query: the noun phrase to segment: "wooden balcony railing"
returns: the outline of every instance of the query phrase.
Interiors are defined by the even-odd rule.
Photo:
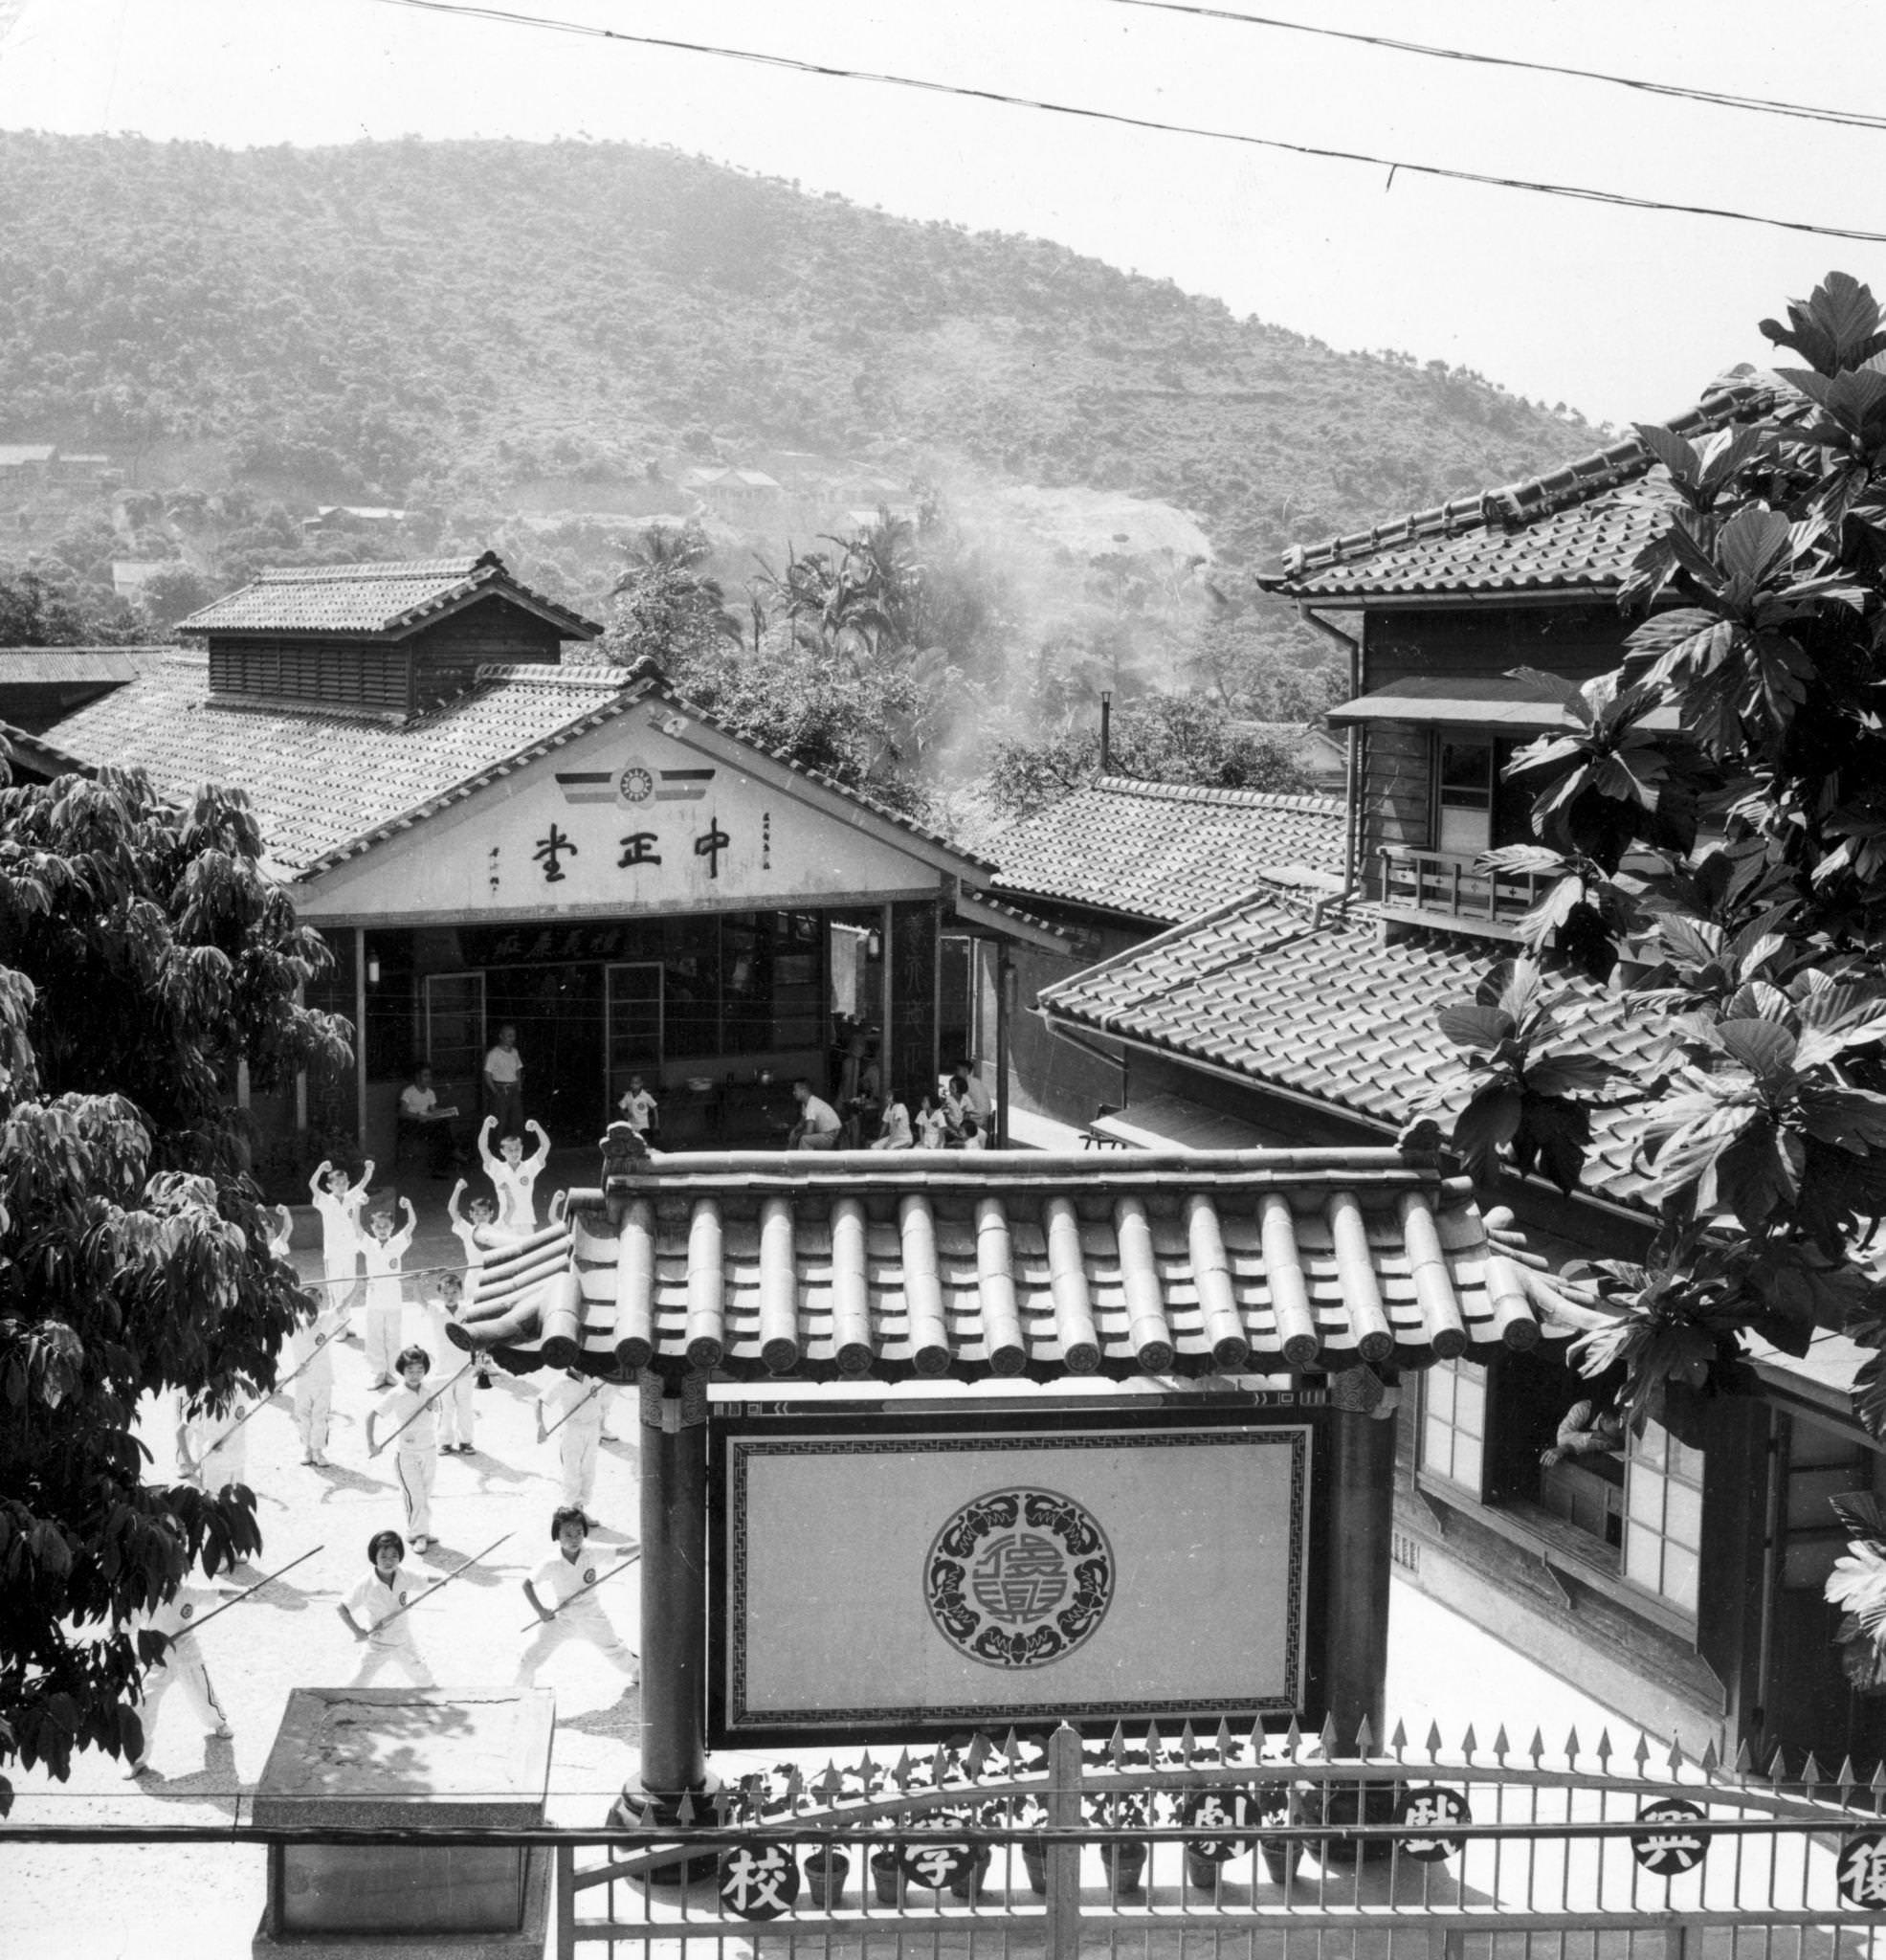
[[[1381,902],[1386,911],[1431,919],[1452,929],[1505,939],[1517,937],[1518,921],[1542,898],[1554,880],[1546,875],[1477,869],[1473,858],[1392,845],[1381,852]]]

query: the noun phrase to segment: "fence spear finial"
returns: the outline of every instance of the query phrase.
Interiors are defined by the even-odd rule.
[[[1608,1726],[1604,1726],[1601,1730],[1595,1752],[1600,1768],[1601,1773],[1609,1773],[1609,1762],[1613,1751]]]
[[[691,1793],[683,1793],[677,1807],[677,1822],[683,1827],[691,1826],[696,1820],[697,1813],[694,1798]]]
[[[1778,1743],[1769,1766],[1768,1778],[1772,1786],[1778,1790],[1786,1777],[1785,1749]]]
[[[1193,1761],[1198,1751],[1195,1734],[1188,1718],[1182,1726],[1179,1742],[1179,1747],[1182,1762],[1187,1766]]]
[[[913,1766],[907,1749],[900,1752],[899,1759],[892,1771],[892,1779],[899,1791],[907,1791],[912,1783]]]
[[[1215,1732],[1213,1744],[1220,1761],[1229,1763],[1233,1760],[1236,1753],[1236,1745],[1226,1722],[1222,1717]]]
[[[1017,1731],[1011,1726],[1007,1733],[1003,1747],[1003,1752],[1010,1776],[1019,1774],[1023,1767],[1023,1758]]]
[[[1574,1726],[1568,1732],[1564,1749],[1564,1756],[1567,1769],[1574,1769],[1581,1748],[1580,1738]]]
[[[1125,1750],[1125,1741],[1122,1725],[1117,1721],[1107,1744],[1106,1754],[1116,1769],[1123,1767]]]
[[[1536,1726],[1527,1752],[1536,1770],[1545,1754],[1542,1730]]]
[[[1644,1778],[1651,1752],[1647,1735],[1640,1731],[1639,1738],[1632,1757],[1639,1779]]]
[[[1408,1744],[1407,1732],[1403,1722],[1398,1719],[1389,1738],[1389,1747],[1393,1751],[1397,1761],[1401,1760]]]
[[[1734,1773],[1738,1781],[1745,1784],[1753,1768],[1753,1759],[1748,1741],[1745,1736],[1740,1741],[1734,1764]]]
[[[1164,1745],[1157,1722],[1149,1722],[1146,1733],[1146,1747],[1149,1769],[1157,1769]]]
[[[1713,1776],[1720,1767],[1720,1760],[1714,1740],[1707,1741],[1702,1754],[1697,1763],[1697,1767],[1705,1776]]]
[[[1375,1739],[1368,1716],[1365,1710],[1358,1725],[1355,1740],[1356,1752],[1360,1758],[1366,1759],[1374,1752]]]
[[[1837,1781],[1842,1806],[1848,1805],[1857,1781],[1852,1755],[1844,1755],[1837,1776]]]
[[[1436,1722],[1431,1721],[1431,1726],[1425,1745],[1431,1761],[1437,1761],[1443,1747],[1443,1740]]]
[[[1470,1722],[1462,1739],[1461,1748],[1464,1761],[1471,1763],[1478,1746],[1475,1728]]]
[[[1319,1736],[1319,1742],[1324,1760],[1332,1760],[1337,1752],[1338,1739],[1332,1714],[1326,1713],[1324,1723]]]
[[[1284,1742],[1289,1756],[1294,1760],[1298,1756],[1302,1746],[1302,1733],[1294,1713],[1285,1733]]]
[[[1801,1780],[1808,1795],[1811,1798],[1816,1789],[1825,1779],[1814,1752],[1810,1749],[1802,1770]]]
[[[992,1748],[986,1734],[977,1729],[972,1735],[965,1758],[965,1770],[968,1779],[972,1781],[980,1780],[984,1767],[992,1751]]]
[[[863,1785],[864,1792],[867,1795],[871,1793],[875,1779],[880,1774],[880,1766],[876,1765],[867,1748],[858,1761],[855,1771]]]

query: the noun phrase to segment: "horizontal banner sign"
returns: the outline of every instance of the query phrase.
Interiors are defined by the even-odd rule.
[[[873,1433],[810,1413],[781,1419],[717,1426],[714,1726],[718,1742],[823,1740],[848,1732],[1027,1725],[1063,1718],[1093,1725],[1126,1717],[1246,1717],[1301,1705],[1311,1427],[1253,1416],[1249,1424],[1094,1424],[1046,1432],[899,1418],[899,1434]]]

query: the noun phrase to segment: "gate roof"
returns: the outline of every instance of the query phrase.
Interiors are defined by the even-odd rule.
[[[562,1223],[489,1260],[467,1294],[468,1344],[490,1348],[514,1370],[573,1366],[592,1374],[718,1370],[734,1379],[871,1380],[1341,1372],[1361,1364],[1410,1366],[1535,1345],[1542,1331],[1515,1262],[1493,1242],[1466,1181],[1391,1148],[1193,1153],[736,1153],[607,1159],[603,1189],[572,1192]]]

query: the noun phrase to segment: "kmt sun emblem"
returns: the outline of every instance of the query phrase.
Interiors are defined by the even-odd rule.
[[[946,1639],[972,1659],[1001,1668],[1036,1667],[1060,1659],[1087,1640],[1101,1623],[1113,1596],[1116,1565],[1105,1534],[1086,1508],[1059,1493],[1014,1487],[983,1494],[950,1517],[931,1547],[925,1569],[926,1601],[932,1619]]]

